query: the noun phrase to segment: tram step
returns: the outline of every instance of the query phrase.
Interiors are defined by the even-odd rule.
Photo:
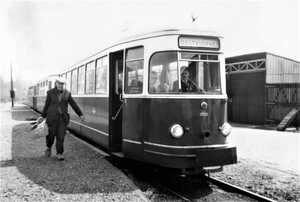
[[[123,152],[112,152],[112,155],[117,156],[121,158],[124,158],[124,156]]]
[[[292,112],[291,110],[287,116],[285,116],[285,117],[280,123],[277,127],[277,130],[280,131],[285,131],[286,129],[296,116],[299,111],[300,110],[292,110]]]

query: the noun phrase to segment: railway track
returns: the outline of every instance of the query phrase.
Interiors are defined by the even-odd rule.
[[[205,175],[204,178],[208,181],[214,184],[227,191],[229,191],[242,194],[243,195],[247,196],[258,201],[265,202],[275,202],[275,201],[271,199],[255,193],[242,188],[236,186],[223,181],[219,180],[215,178],[210,177],[209,175]]]
[[[209,176],[207,175],[202,175],[201,178],[217,186],[227,192],[236,193],[240,194],[241,195],[246,196],[257,201],[264,202],[277,202],[274,200],[255,193],[236,186]],[[196,200],[191,197],[188,197],[176,191],[161,184],[157,185],[155,185],[160,187],[160,189],[164,189],[165,190],[184,201],[191,202],[195,201]]]

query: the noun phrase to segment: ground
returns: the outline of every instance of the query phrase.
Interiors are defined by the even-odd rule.
[[[265,163],[248,159],[239,159],[238,163],[234,165],[225,166],[223,171],[219,173],[215,173],[210,175],[227,182],[236,186],[244,188],[255,193],[259,194],[277,201],[299,201],[300,192],[299,179],[300,181],[299,174],[294,172],[285,170],[278,166]]]
[[[69,134],[66,135],[65,144],[65,160],[60,162],[57,158],[55,148],[52,148],[52,153],[51,157],[44,157],[45,145],[45,138],[31,139],[37,135],[30,131],[31,125],[22,121],[29,117],[28,110],[21,109],[13,112],[4,109],[1,103],[1,156],[0,161],[1,165],[0,170],[1,181],[0,192],[0,202],[23,201],[58,201],[62,202],[77,201],[134,201],[138,202],[143,201],[148,201],[144,196],[121,171],[112,165],[98,152],[84,145]],[[35,115],[32,111],[31,115]]]
[[[107,170],[99,170],[97,166],[87,169],[97,171],[97,173],[90,172],[90,175],[82,175],[89,179],[82,181],[73,178],[68,179],[68,172],[66,172],[65,181],[59,179],[58,175],[52,176],[57,180],[54,185],[51,180],[47,182],[47,177],[42,176],[43,173],[48,176],[46,172],[35,172],[34,168],[36,164],[42,168],[50,164],[55,170],[61,170],[61,168],[57,167],[59,162],[54,159],[47,160],[43,156],[43,150],[37,152],[35,149],[29,150],[25,150],[25,148],[35,148],[36,141],[40,141],[43,144],[42,140],[30,141],[25,142],[24,133],[30,129],[30,124],[26,124],[19,122],[27,117],[13,117],[13,120],[7,122],[7,119],[11,119],[11,116],[5,117],[1,113],[1,165],[0,172],[1,176],[0,201],[34,201],[35,199],[53,201],[67,201],[71,199],[79,201],[84,198],[93,200],[99,197],[105,201],[117,201],[121,199],[124,201],[130,201],[130,196],[125,194],[121,195],[117,192],[112,192],[104,191],[109,187],[98,187],[99,183],[102,183],[101,178],[93,187],[94,176],[98,176],[102,173],[107,173]],[[215,177],[238,186],[273,199],[277,201],[300,201],[299,180],[299,173],[290,171],[278,166],[251,159],[239,158],[238,163],[234,165],[225,166],[223,171],[218,173],[212,173],[211,176]],[[82,172],[79,169],[87,167],[82,165],[83,160],[75,161],[69,164],[74,172]],[[95,159],[99,162],[102,158],[96,152],[88,155],[92,160]],[[110,182],[113,185],[118,182],[118,178]],[[76,190],[76,184],[80,186],[80,190]],[[84,151],[80,153],[89,153],[92,151]],[[72,154],[67,158],[72,159]],[[68,141],[76,141],[69,138]],[[72,184],[66,183],[67,180]],[[79,192],[80,194],[71,195]],[[26,142],[27,146],[23,147]]]

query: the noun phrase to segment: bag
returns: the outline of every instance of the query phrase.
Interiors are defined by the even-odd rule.
[[[36,139],[40,138],[45,137],[47,136],[49,132],[49,128],[46,122],[46,119],[44,119],[44,121],[40,123],[36,123],[32,128],[30,132],[33,136],[32,135],[32,139]]]

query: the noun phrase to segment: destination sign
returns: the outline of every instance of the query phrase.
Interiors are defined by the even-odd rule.
[[[199,37],[181,36],[180,36],[178,41],[180,49],[181,48],[198,49],[210,49],[219,50],[220,48],[220,42],[218,38]]]

